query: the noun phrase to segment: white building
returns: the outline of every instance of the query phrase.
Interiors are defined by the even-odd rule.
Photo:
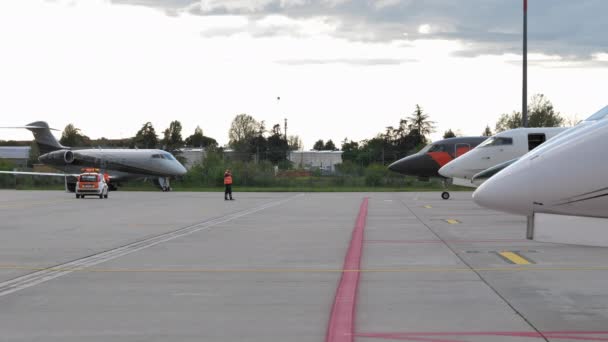
[[[18,167],[27,167],[28,162],[29,158],[30,148],[29,146],[0,146],[0,159],[4,159],[9,161],[13,163]]]
[[[297,167],[309,170],[317,168],[325,172],[333,173],[335,170],[335,165],[342,163],[342,151],[291,151],[289,155],[289,160]]]
[[[184,166],[188,169],[192,168],[194,165],[199,164],[205,159],[206,155],[206,150],[203,148],[183,148],[179,150],[181,151],[180,155],[186,159],[185,165]]]

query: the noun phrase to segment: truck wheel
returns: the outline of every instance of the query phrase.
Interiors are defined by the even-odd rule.
[[[81,197],[79,196],[81,195],[77,194],[74,196],[78,199]]]

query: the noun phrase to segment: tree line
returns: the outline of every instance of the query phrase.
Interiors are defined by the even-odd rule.
[[[416,105],[409,117],[400,119],[396,126],[387,126],[384,132],[378,133],[375,137],[355,142],[345,137],[339,149],[331,138],[325,142],[322,138],[315,142],[313,149],[321,151],[333,151],[342,150],[344,162],[364,167],[375,163],[386,165],[417,151],[430,142],[430,134],[436,131],[435,123],[420,105]],[[232,150],[232,158],[242,161],[268,161],[273,164],[287,167],[289,152],[302,149],[302,141],[298,135],[287,136],[280,124],[275,124],[268,130],[264,121],[259,121],[250,115],[243,113],[235,116],[228,132],[229,139],[228,148]],[[132,137],[121,139],[109,139],[105,138],[91,139],[72,124],[68,124],[63,131],[60,141],[61,145],[77,147],[118,147],[151,149],[158,148],[166,150],[179,156],[182,147],[199,147],[211,150],[223,151],[215,139],[204,135],[203,130],[198,126],[191,135],[183,139],[181,122],[174,120],[159,136],[151,122],[146,122]],[[552,127],[577,124],[575,122],[568,122],[554,107],[550,100],[543,93],[532,96],[528,110],[530,127]],[[493,131],[498,132],[523,126],[521,112],[514,111],[500,115]],[[0,141],[0,145],[11,146],[28,145],[28,142]],[[444,132],[443,138],[448,138],[457,136],[451,128]],[[32,144],[31,158],[34,163],[37,158],[36,144]],[[490,136],[494,134],[488,124],[481,135]]]

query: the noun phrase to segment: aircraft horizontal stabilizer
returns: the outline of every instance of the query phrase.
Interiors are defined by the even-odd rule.
[[[15,171],[0,171],[0,174],[4,174],[23,175],[44,176],[58,176],[63,177],[67,176],[76,177],[80,175],[78,174],[56,173],[39,172],[35,172]]]
[[[0,127],[0,129],[48,129],[54,131],[60,131],[62,130],[41,126],[28,125],[24,126],[20,126],[4,127]]]

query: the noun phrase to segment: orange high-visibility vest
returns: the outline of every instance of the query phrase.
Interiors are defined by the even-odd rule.
[[[230,175],[225,175],[224,180],[224,184],[227,185],[232,184],[233,180],[232,181],[232,176]]]

